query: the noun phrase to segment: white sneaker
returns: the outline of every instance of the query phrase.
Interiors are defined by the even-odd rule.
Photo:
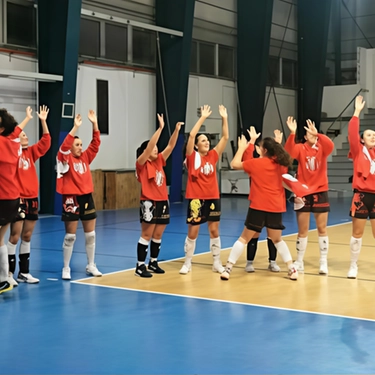
[[[304,263],[303,261],[299,262],[301,261],[295,261],[294,264],[294,266],[298,272],[303,273],[304,273]]]
[[[71,280],[71,278],[70,267],[64,267],[62,270],[62,279],[65,280]]]
[[[212,267],[212,271],[215,272],[217,272],[221,274],[222,273],[226,270],[225,269],[222,265],[221,262],[214,262]]]
[[[9,284],[13,286],[13,287],[17,287],[18,285],[17,281],[13,278],[13,273],[9,272],[8,280],[7,280]]]
[[[231,269],[227,268],[226,267],[224,271],[220,276],[221,280],[228,281],[230,277]]]
[[[273,272],[280,272],[280,268],[275,261],[271,262],[270,262],[268,267],[268,271],[269,270]]]
[[[102,275],[102,273],[97,269],[96,264],[90,264],[86,266],[86,274],[91,275],[97,277],[101,277]]]
[[[357,278],[358,268],[357,264],[353,262],[350,265],[349,272],[348,270],[347,278],[351,279],[355,279]]]
[[[326,260],[321,260],[320,263],[319,274],[326,275],[328,274],[328,265]]]
[[[28,283],[30,284],[34,284],[39,283],[40,280],[34,277],[29,273],[26,274],[24,273],[19,272],[17,279],[18,282]]]
[[[247,263],[245,267],[245,271],[249,273],[255,272],[254,265],[253,267],[253,262],[251,261],[247,261]]]
[[[294,281],[298,279],[298,271],[295,267],[291,267],[293,268],[289,269],[288,273],[289,279]]]
[[[180,270],[179,273],[183,275],[184,275],[188,274],[191,270],[191,265],[189,266],[185,264],[184,264]]]

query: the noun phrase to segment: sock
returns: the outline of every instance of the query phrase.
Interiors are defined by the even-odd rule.
[[[22,273],[27,274],[29,273],[29,269],[30,249],[30,242],[28,241],[24,241],[22,240],[20,245],[19,256],[19,272]]]
[[[16,249],[17,245],[10,243],[9,240],[7,244],[8,254],[9,272],[13,274],[14,274],[16,267]]]
[[[232,263],[233,266],[237,261],[241,255],[244,249],[245,246],[246,245],[238,240],[233,244],[233,246],[228,259],[228,262]]]
[[[76,239],[76,234],[66,233],[64,238],[63,247],[63,254],[64,264],[64,268],[68,268],[69,266],[73,250],[74,243]]]
[[[286,243],[282,240],[276,244],[274,244],[284,263],[289,263],[287,262],[292,261],[292,258],[288,247]]]
[[[304,258],[305,252],[307,247],[308,237],[303,238],[299,237],[297,237],[296,247],[297,251],[297,261],[301,263],[302,263]]]
[[[320,260],[325,261],[327,260],[328,251],[329,245],[329,241],[328,236],[322,236],[318,238],[318,239],[320,251]]]
[[[271,262],[271,263],[276,261],[277,254],[277,250],[273,242],[270,238],[267,238],[267,245],[269,253],[269,262]]]
[[[253,238],[248,242],[247,247],[247,261],[251,261],[251,263],[254,259],[256,254],[258,241],[258,238]]]
[[[88,265],[94,265],[95,263],[95,251],[96,239],[96,235],[95,231],[90,231],[92,232],[85,232],[85,246],[88,263]]]
[[[221,248],[221,241],[220,237],[216,237],[218,238],[210,238],[210,250],[213,256],[213,263],[218,262],[221,264],[220,256]]]
[[[350,242],[350,255],[351,261],[352,263],[356,263],[358,260],[361,249],[362,243],[362,238],[357,238],[351,237]]]
[[[149,241],[141,237],[140,238],[137,245],[137,255],[138,265],[140,265],[144,264],[146,259],[149,242]]]
[[[156,261],[160,252],[161,244],[161,239],[151,239],[150,252],[150,257],[151,262]]]
[[[194,240],[187,237],[186,236],[184,249],[185,253],[185,264],[186,266],[190,266],[191,264],[192,258],[194,254],[196,245],[196,239],[194,239]]]
[[[9,272],[8,253],[7,247],[6,245],[2,245],[1,247],[0,245],[0,282],[5,281],[8,279]]]

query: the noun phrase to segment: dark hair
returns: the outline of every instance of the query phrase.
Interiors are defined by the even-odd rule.
[[[5,136],[6,136],[10,135],[18,124],[17,122],[12,115],[9,114],[7,110],[3,108],[4,109],[0,109],[0,128],[4,129],[2,133],[0,135]]]
[[[210,134],[206,133],[199,133],[195,135],[194,145],[196,145],[197,144],[199,136],[204,135],[206,136],[210,143],[211,143],[211,139]],[[186,135],[188,136],[187,137],[184,144],[182,150],[182,154],[184,160],[186,156],[186,152],[187,144],[189,139],[190,133]]]
[[[266,150],[266,154],[265,156],[270,158],[274,160],[277,164],[288,167],[292,165],[293,160],[290,155],[286,152],[282,145],[281,145],[274,140],[274,139],[270,137],[266,137],[260,142],[260,146],[261,146]]]
[[[147,140],[143,142],[140,146],[140,147],[137,148],[136,153],[136,158],[138,159],[140,155],[144,152],[148,145],[149,141],[150,140]]]
[[[199,136],[203,135],[207,137],[208,140],[211,144],[211,139],[210,134],[206,133],[197,133],[195,137],[194,144],[196,145],[198,141]]]

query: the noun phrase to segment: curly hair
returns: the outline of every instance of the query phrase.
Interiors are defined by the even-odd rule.
[[[274,160],[277,164],[288,167],[292,165],[293,160],[290,155],[286,152],[282,145],[276,142],[273,138],[269,137],[267,137],[260,141],[260,146],[264,148],[266,152],[265,156],[270,158]]]
[[[0,128],[4,129],[2,133],[0,133],[1,136],[6,136],[10,135],[18,124],[17,122],[12,115],[10,115],[6,109],[2,108],[1,110],[0,108]]]

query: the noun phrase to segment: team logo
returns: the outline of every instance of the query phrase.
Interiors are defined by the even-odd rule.
[[[201,168],[201,173],[203,173],[205,175],[209,175],[213,173],[214,172],[214,168],[212,164],[208,162],[206,162],[206,164],[202,167]]]
[[[306,159],[306,169],[311,171],[315,171],[316,170],[319,168],[319,162],[317,160],[315,156],[309,157],[311,156],[307,156]]]
[[[155,182],[158,187],[162,186],[164,181],[164,176],[163,172],[157,170],[156,173],[155,178]]]

